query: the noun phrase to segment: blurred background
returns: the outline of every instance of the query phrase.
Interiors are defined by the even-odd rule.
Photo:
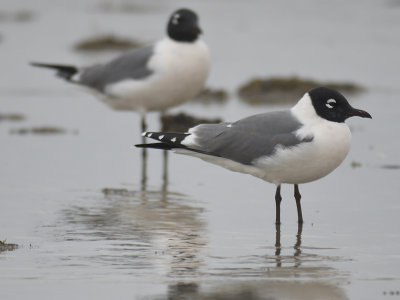
[[[0,295],[2,299],[42,298],[77,299],[117,297],[121,299],[214,299],[378,299],[400,294],[399,174],[400,162],[398,134],[400,43],[400,2],[395,0],[372,1],[252,1],[104,0],[59,1],[39,0],[0,0],[0,247]],[[144,165],[141,151],[132,146],[141,141],[138,113],[114,111],[90,94],[55,77],[53,72],[31,67],[29,62],[38,61],[84,66],[105,61],[133,47],[154,42],[165,35],[165,27],[170,14],[183,6],[197,11],[212,58],[211,72],[202,95],[168,111],[172,121],[181,113],[193,118],[232,121],[252,114],[291,107],[309,88],[320,85],[332,86],[342,91],[352,105],[371,113],[373,120],[352,118],[348,122],[353,134],[352,148],[344,163],[326,178],[301,186],[305,225],[298,228],[292,186],[282,186],[282,227],[274,228],[274,185],[246,175],[235,173],[190,157],[169,154],[166,166],[162,152],[149,151]],[[157,131],[162,126],[157,112],[148,115],[148,129]]]

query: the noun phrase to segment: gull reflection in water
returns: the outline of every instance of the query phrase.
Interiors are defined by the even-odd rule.
[[[182,282],[169,286],[168,292],[168,296],[158,296],[154,298],[158,300],[165,299],[190,299],[205,300],[218,299],[241,300],[243,299],[250,300],[294,299],[299,300],[318,300],[322,299],[341,300],[349,299],[341,288],[327,282],[312,281],[308,282],[303,282],[291,280],[282,281],[274,280],[268,280],[246,281],[240,281],[228,283],[224,281],[212,286],[204,287],[198,283],[190,282]]]
[[[141,148],[141,160],[142,164],[141,169],[141,191],[146,191],[147,187],[147,182],[148,178],[147,171],[148,153],[148,149],[146,148]],[[168,151],[162,151],[163,153],[163,158],[162,179],[163,183],[161,192],[167,193],[168,177]],[[142,139],[142,143],[144,143],[144,136]]]
[[[245,299],[253,300],[272,299],[297,299],[301,300],[326,299],[333,299],[337,300],[348,299],[340,284],[346,281],[346,275],[331,267],[326,266],[322,262],[336,261],[344,260],[340,258],[308,253],[308,251],[331,250],[326,248],[302,247],[302,239],[303,225],[299,223],[293,246],[285,248],[281,245],[281,226],[276,226],[274,247],[270,247],[275,253],[271,256],[258,256],[251,255],[247,257],[240,256],[234,261],[227,257],[219,257],[219,259],[229,259],[225,272],[220,267],[217,274],[212,266],[206,266],[202,279],[194,281],[181,281],[170,284],[167,295],[158,296],[154,299],[230,299],[234,300]],[[292,253],[283,255],[282,252],[288,251]],[[206,282],[205,278],[211,279]]]
[[[301,258],[300,256],[302,252],[301,249],[301,240],[302,236],[303,224],[302,223],[298,223],[298,228],[296,236],[296,241],[293,247],[294,251],[293,257],[294,263],[294,267],[299,267],[301,264]],[[275,247],[276,264],[277,268],[282,266],[281,252],[282,248],[281,243],[281,229],[279,224],[276,225]]]
[[[206,233],[206,225],[203,215],[204,210],[201,204],[180,193],[169,191],[165,182],[160,189],[152,189],[142,190],[112,189],[108,188],[103,190],[104,196],[90,197],[90,199],[82,199],[79,204],[63,210],[61,218],[57,227],[66,241],[84,244],[90,248],[80,257],[75,257],[74,261],[78,260],[87,264],[91,262],[113,268],[124,269],[127,273],[139,276],[155,273],[176,276],[196,274],[203,263],[202,251],[207,244]]]

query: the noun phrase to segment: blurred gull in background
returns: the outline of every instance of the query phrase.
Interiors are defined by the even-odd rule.
[[[159,111],[163,112],[169,108],[180,104],[197,95],[202,89],[209,73],[210,59],[208,47],[200,38],[201,31],[196,13],[188,9],[179,9],[172,14],[167,25],[167,36],[154,44],[132,50],[106,63],[87,67],[78,67],[70,65],[65,65],[41,63],[31,63],[35,66],[49,68],[57,70],[57,75],[72,83],[87,87],[92,91],[103,101],[116,110],[133,110],[139,112],[142,118],[142,131],[146,130],[145,114],[149,111]]]

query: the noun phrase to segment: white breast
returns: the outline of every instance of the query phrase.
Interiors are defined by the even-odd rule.
[[[106,88],[106,94],[112,97],[109,104],[113,105],[117,109],[129,109],[143,111],[164,110],[172,106],[178,105],[190,99],[200,92],[203,87],[209,73],[210,63],[209,52],[205,43],[200,40],[193,43],[182,43],[166,38],[155,45],[153,58],[148,62],[148,67],[153,70],[153,74],[144,80],[136,80],[130,79],[117,83],[111,85]]]
[[[287,149],[280,149],[271,157],[260,158],[255,164],[259,170],[264,170],[257,175],[264,180],[278,184],[281,183],[303,183],[313,181],[323,177],[331,172],[340,165],[345,158],[350,148],[351,134],[349,129],[346,124],[326,121],[322,121],[318,128],[308,128],[314,132],[314,137],[312,141],[307,143],[303,143],[297,146]]]
[[[263,172],[257,176],[269,182],[278,183],[303,183],[313,181],[323,177],[331,172],[340,165],[345,158],[350,148],[351,140],[351,132],[346,124],[328,121],[318,116],[315,111],[311,103],[309,96],[305,95],[292,110],[293,114],[298,117],[301,123],[306,124],[295,133],[301,138],[313,137],[311,142],[302,143],[295,147],[277,150],[275,154],[271,157],[265,157],[261,158],[256,162],[256,166]]]

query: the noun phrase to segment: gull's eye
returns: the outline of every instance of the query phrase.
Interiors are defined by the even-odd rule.
[[[177,13],[178,14],[175,14],[172,18],[172,24],[177,25],[178,25],[181,18],[181,15]]]
[[[334,108],[334,107],[336,104],[336,100],[334,99],[329,99],[328,101],[327,99],[326,106],[327,107],[330,109]]]

